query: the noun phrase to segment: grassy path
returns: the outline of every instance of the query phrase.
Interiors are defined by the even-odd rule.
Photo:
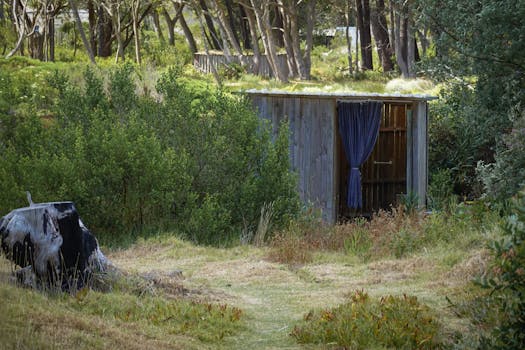
[[[216,347],[228,349],[295,349],[302,348],[289,335],[295,323],[312,308],[330,307],[342,302],[348,294],[357,289],[363,289],[373,296],[404,293],[417,296],[420,300],[433,306],[447,319],[447,323],[455,328],[462,325],[446,311],[445,295],[453,292],[464,285],[470,264],[475,264],[476,255],[451,269],[440,262],[439,252],[426,256],[362,263],[351,257],[335,254],[317,257],[315,263],[303,266],[293,267],[266,261],[264,248],[240,247],[224,249],[197,247],[175,239],[171,239],[158,244],[150,242],[137,245],[128,250],[110,253],[110,259],[122,269],[141,274],[156,274],[162,278],[180,270],[185,278],[181,282],[199,299],[228,304],[241,308],[246,313],[247,329]]]

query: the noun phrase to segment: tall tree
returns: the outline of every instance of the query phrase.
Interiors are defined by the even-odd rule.
[[[284,31],[283,37],[286,51],[288,56],[289,68],[293,76],[298,76],[302,79],[309,79],[311,63],[310,56],[313,43],[313,27],[315,19],[315,10],[316,0],[311,0],[306,1],[304,12],[306,20],[306,24],[304,32],[306,33],[306,43],[304,53],[301,50],[299,20],[300,22],[300,1],[292,0],[278,0]]]
[[[91,63],[96,64],[92,48],[86,36],[83,28],[78,10],[76,4],[75,0],[68,0],[71,9],[77,26],[77,30],[79,31],[81,38],[87,53]]]
[[[151,17],[154,30],[160,42],[165,43],[165,39],[160,22],[159,10],[160,12],[161,10],[157,5],[151,12]]]
[[[141,0],[132,0],[131,5],[132,19],[132,23],[135,48],[135,57],[137,64],[141,64],[140,39],[139,21]]]
[[[253,56],[254,54],[252,71],[256,74],[258,74],[260,66],[260,63],[262,59],[261,53],[259,47],[259,42],[257,28],[257,21],[253,9],[249,0],[239,0],[240,3],[244,10],[248,24],[251,40],[251,46],[253,50]]]
[[[356,5],[357,25],[359,32],[360,36],[361,58],[361,69],[365,70],[369,70],[373,69],[372,54],[372,45],[370,25],[370,7],[369,0],[356,0]]]
[[[97,55],[100,57],[110,57],[112,54],[113,30],[113,24],[111,18],[102,5],[98,5],[97,8],[97,45]]]
[[[265,49],[266,57],[268,60],[275,76],[279,81],[286,82],[288,81],[288,77],[279,63],[277,55],[277,48],[273,32],[273,28],[270,21],[270,10],[271,12],[270,0],[250,0],[251,6],[253,8],[262,42]]]
[[[204,17],[208,30],[210,36],[206,36],[212,48],[216,50],[221,50],[221,45],[219,42],[219,37],[217,33],[214,25],[213,20],[209,12],[208,7],[205,0],[198,0],[198,5],[202,11],[201,13]]]
[[[378,55],[384,72],[389,72],[394,69],[392,59],[393,54],[389,39],[388,26],[385,13],[385,5],[384,0],[373,0],[373,4],[371,8],[371,14],[370,18],[371,20],[372,30],[377,48]]]

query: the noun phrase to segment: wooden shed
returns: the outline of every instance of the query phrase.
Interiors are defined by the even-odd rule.
[[[339,220],[358,215],[368,216],[380,209],[388,209],[392,205],[397,205],[405,193],[417,200],[419,206],[425,206],[427,190],[427,151],[428,101],[436,97],[423,95],[353,93],[320,93],[249,90],[244,92],[252,99],[260,117],[271,121],[275,134],[283,120],[288,120],[290,131],[290,160],[292,169],[299,174],[298,188],[301,199],[306,203],[322,210],[322,216],[326,222],[333,223]],[[367,103],[373,101],[381,103],[380,125],[377,140],[369,158],[360,166],[362,189],[362,207],[358,209],[350,208],[347,204],[347,195],[349,166],[339,129],[338,108],[345,104]]]

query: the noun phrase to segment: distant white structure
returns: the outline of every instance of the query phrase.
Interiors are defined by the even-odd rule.
[[[331,28],[318,30],[314,30],[314,35],[323,36],[327,39],[327,42],[331,41],[337,34],[344,36],[346,35],[346,33],[347,27],[341,26],[339,27]],[[351,37],[352,42],[354,45],[358,45],[359,41],[359,39],[357,35],[357,29],[355,26],[352,26],[348,27],[349,36]]]

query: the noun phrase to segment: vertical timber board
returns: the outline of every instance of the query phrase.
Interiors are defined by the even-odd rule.
[[[413,128],[415,123],[414,118],[415,120],[415,115],[412,110],[407,110],[407,126],[406,124],[407,131],[407,145],[406,150],[407,154],[406,171],[406,193],[409,194],[414,191],[413,187],[413,180],[414,176],[413,172],[414,164],[414,148],[413,143],[414,137]]]
[[[337,191],[336,182],[336,174],[337,174],[335,165],[336,135],[335,136],[336,129],[335,125],[336,107],[335,99],[330,99],[328,100],[324,100],[324,105],[323,110],[325,114],[324,124],[325,126],[325,133],[323,139],[324,143],[324,151],[326,155],[324,164],[325,170],[325,174],[323,174],[323,180],[327,182],[326,187],[326,214],[325,221],[335,225],[337,214],[336,195]]]
[[[427,178],[427,104],[425,101],[413,102],[412,111],[413,109],[411,133],[412,139],[409,147],[412,148],[412,156],[410,173],[412,177],[410,183],[410,191],[416,195],[418,199],[418,205],[423,208],[426,204]]]
[[[283,106],[286,101],[285,98],[279,97],[270,97],[271,105],[269,106],[271,113],[272,130],[274,141],[278,134],[280,124],[284,117],[284,110]]]
[[[303,109],[302,114],[302,134],[303,138],[300,151],[302,154],[302,160],[300,177],[302,177],[304,185],[303,192],[304,198],[307,203],[309,202],[315,206],[316,205],[315,200],[311,191],[312,187],[312,154],[312,125],[313,109],[314,105],[311,99],[305,98],[302,104]]]
[[[416,113],[418,120],[418,146],[417,144],[418,152],[418,178],[416,184],[420,207],[426,207],[426,201],[428,177],[427,171],[428,167],[427,152],[428,154],[427,127],[428,121],[427,106],[427,102],[421,101],[417,103]]]
[[[340,199],[339,190],[341,185],[340,182],[340,176],[339,176],[341,169],[340,170],[341,165],[339,159],[341,157],[340,150],[340,142],[338,123],[338,119],[337,100],[332,98],[332,108],[331,128],[333,141],[332,148],[332,167],[333,171],[332,178],[332,198],[333,208],[332,217],[330,223],[335,224],[338,218],[340,209]]]
[[[298,134],[293,138],[299,140],[296,155],[297,159],[300,191],[304,202],[308,203],[321,210],[323,219],[327,222],[335,222],[334,179],[334,107],[332,99],[303,98],[300,103],[301,108],[300,119],[295,121],[295,130]],[[297,128],[299,123],[301,127]]]

